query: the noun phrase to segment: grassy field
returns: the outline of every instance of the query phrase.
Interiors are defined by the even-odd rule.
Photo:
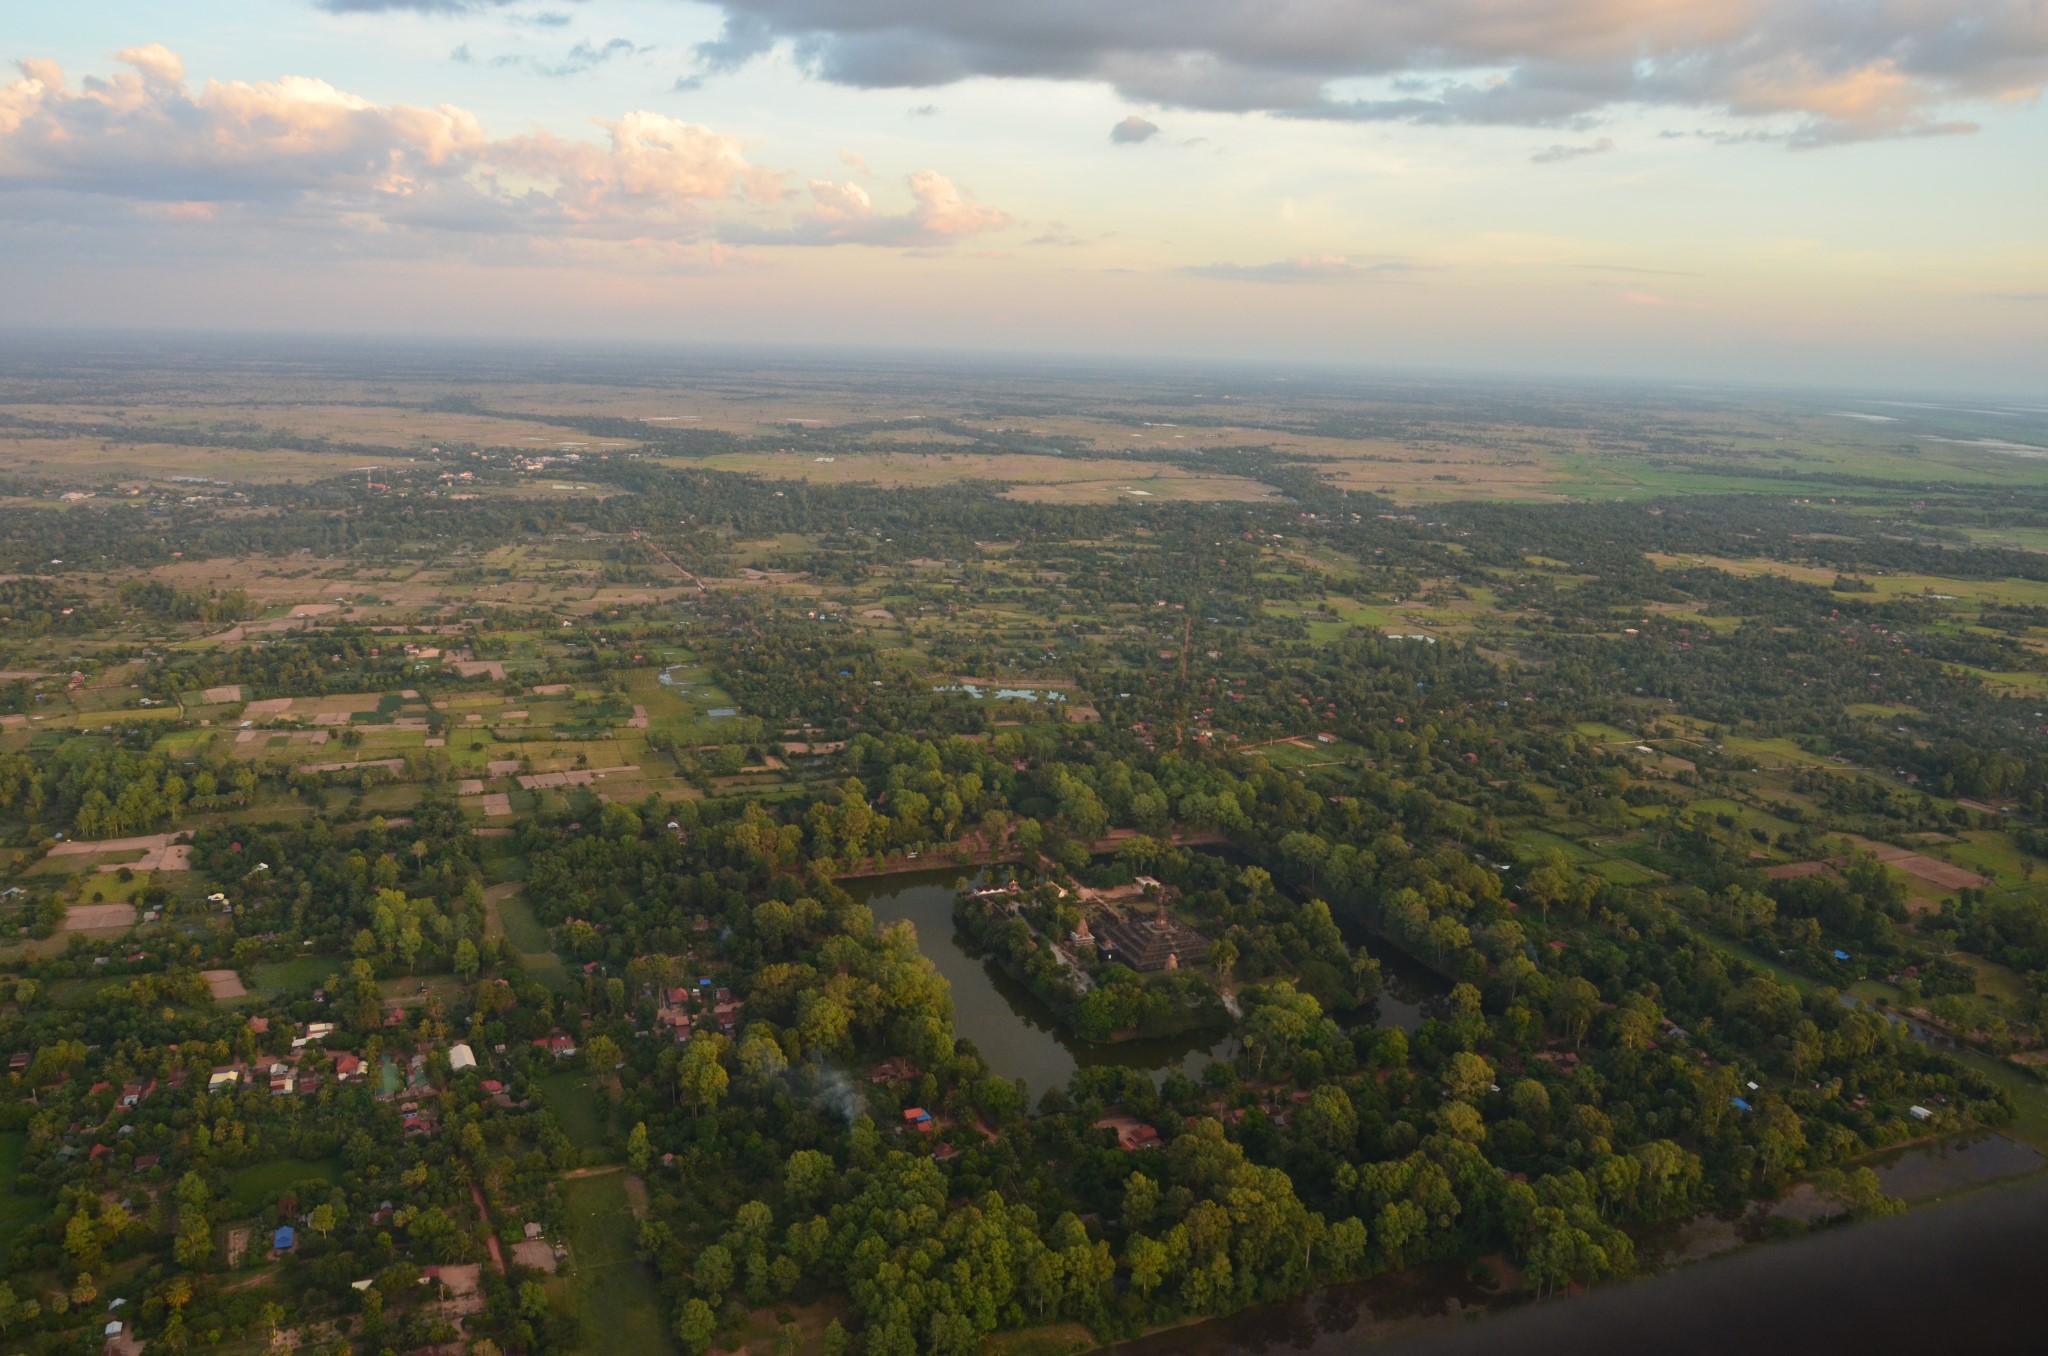
[[[603,1147],[606,1142],[610,1107],[590,1085],[591,1075],[583,1069],[552,1074],[539,1081],[542,1098],[567,1138],[578,1149],[584,1150]]]
[[[329,976],[346,969],[345,963],[333,957],[319,956],[301,956],[289,960],[259,964],[253,969],[254,991],[270,996],[288,992],[306,991],[318,986]]]
[[[342,1168],[338,1158],[312,1160],[280,1159],[253,1165],[235,1173],[230,1182],[227,1203],[235,1213],[246,1215],[254,1213],[266,1206],[284,1190],[302,1181],[313,1180],[326,1183],[341,1181]]]
[[[591,1356],[663,1356],[674,1351],[655,1278],[636,1256],[637,1227],[623,1171],[564,1179],[561,1185],[573,1271],[570,1286],[574,1310],[580,1324],[580,1349]]]

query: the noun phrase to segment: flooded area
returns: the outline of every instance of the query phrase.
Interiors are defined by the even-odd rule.
[[[1980,1132],[1891,1151],[1870,1162],[1885,1193],[1913,1202],[1931,1200],[1986,1183],[2024,1176],[2040,1171],[2048,1162],[2035,1148],[1997,1133]]]
[[[1340,1287],[1225,1319],[1112,1346],[1114,1356],[1343,1356],[1368,1350],[1400,1356],[1643,1356],[1728,1356],[1729,1352],[1984,1353],[2039,1351],[2042,1343],[2041,1259],[2048,1256],[2048,1180],[2036,1180],[1943,1202],[1894,1217],[1763,1246],[1586,1294],[1484,1311],[1485,1299],[1459,1282],[1423,1273],[1357,1287]]]
[[[972,699],[1017,700],[1032,702],[1063,702],[1068,700],[1066,694],[1056,689],[1028,687],[994,687],[968,683],[935,685],[934,692],[963,694]]]

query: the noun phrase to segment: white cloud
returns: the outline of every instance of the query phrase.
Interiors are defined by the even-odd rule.
[[[860,184],[813,180],[808,184],[813,206],[788,228],[739,225],[726,228],[721,237],[732,243],[767,245],[824,245],[857,244],[922,249],[945,247],[974,236],[1007,228],[1015,222],[1010,213],[973,200],[946,176],[930,168],[908,175],[905,181],[912,200],[908,210],[898,214],[877,213],[871,195]]]
[[[123,70],[73,86],[51,62],[23,63],[21,79],[0,88],[0,215],[11,199],[33,194],[36,215],[62,200],[127,199],[161,217],[163,204],[175,204],[186,221],[225,218],[345,231],[418,232],[449,230],[502,234],[699,237],[709,232],[708,205],[727,199],[773,200],[782,176],[750,163],[737,139],[646,110],[596,122],[601,140],[576,140],[545,133],[494,139],[474,114],[453,105],[382,105],[313,78],[291,76],[256,83],[212,80],[196,91],[188,87],[180,57],[158,44],[122,50]]]

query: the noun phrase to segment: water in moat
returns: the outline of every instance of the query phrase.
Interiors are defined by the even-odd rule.
[[[1211,1029],[1176,1038],[1103,1043],[1081,1041],[1062,1031],[1044,1004],[958,933],[952,914],[959,868],[845,880],[842,887],[871,908],[878,926],[905,919],[915,926],[920,948],[951,984],[957,1035],[970,1040],[999,1075],[1025,1078],[1032,1102],[1050,1088],[1064,1088],[1077,1068],[1113,1064],[1163,1075],[1172,1068],[1197,1078],[1211,1060],[1229,1061],[1239,1049],[1233,1033]],[[1389,976],[1388,992],[1380,999],[1377,1020],[1413,1031],[1422,1022],[1422,981],[1404,973]]]
[[[1065,1087],[1077,1067],[1116,1065],[1164,1074],[1175,1067],[1196,1078],[1211,1060],[1230,1060],[1238,1048],[1233,1034],[1213,1029],[1174,1039],[1097,1043],[1081,1041],[1057,1029],[1053,1015],[1041,1001],[989,959],[972,951],[972,943],[958,932],[952,914],[959,868],[843,881],[843,887],[871,908],[878,926],[906,919],[915,927],[920,948],[951,985],[957,1035],[971,1041],[995,1072],[1005,1077],[1024,1079],[1033,1104],[1046,1090]]]

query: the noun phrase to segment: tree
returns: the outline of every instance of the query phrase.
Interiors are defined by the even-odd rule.
[[[1903,1200],[1883,1192],[1881,1183],[1874,1172],[1865,1166],[1844,1171],[1837,1170],[1822,1174],[1816,1184],[1823,1196],[1843,1206],[1852,1218],[1859,1219],[1884,1217],[1900,1213],[1907,1208]]]
[[[1601,1009],[1600,991],[1591,982],[1580,976],[1573,976],[1558,985],[1552,1004],[1553,1016],[1576,1046],[1582,1043],[1588,1027],[1594,1017]]]
[[[1132,1286],[1137,1289],[1141,1297],[1148,1297],[1164,1278],[1169,1262],[1169,1255],[1165,1245],[1145,1234],[1133,1234],[1127,1244],[1125,1252],[1125,1264],[1129,1271]]]
[[[636,1172],[645,1172],[651,1159],[651,1147],[645,1122],[640,1122],[635,1125],[628,1138],[626,1149],[628,1161]]]
[[[1355,1277],[1363,1267],[1367,1255],[1369,1243],[1368,1231],[1361,1220],[1354,1216],[1337,1221],[1330,1228],[1323,1250],[1324,1264],[1331,1275],[1341,1278]]]
[[[1227,937],[1218,941],[1211,949],[1209,958],[1219,983],[1227,988],[1230,984],[1232,972],[1239,959],[1239,950],[1235,943]]]
[[[1125,1181],[1121,1222],[1125,1228],[1135,1231],[1148,1228],[1157,1210],[1160,1195],[1157,1183],[1142,1172],[1135,1172]]]
[[[815,1149],[800,1149],[790,1155],[785,1165],[783,1176],[784,1191],[792,1205],[799,1209],[806,1209],[826,1193],[837,1169],[829,1156]]]
[[[685,1104],[705,1114],[713,1112],[727,1090],[730,1077],[720,1061],[727,1042],[724,1036],[700,1032],[686,1047],[677,1069],[678,1086]]]
[[[719,1335],[719,1315],[704,1301],[692,1298],[676,1316],[676,1339],[691,1356],[704,1356],[711,1348],[711,1341]]]
[[[88,1271],[98,1265],[101,1255],[101,1242],[89,1210],[82,1206],[75,1211],[66,1225],[64,1248],[74,1267],[82,1271]]]
[[[721,1244],[711,1244],[700,1251],[692,1267],[692,1278],[696,1289],[702,1295],[713,1298],[723,1295],[732,1285],[735,1272],[734,1260],[730,1251]]]
[[[336,1225],[336,1214],[332,1205],[323,1203],[313,1209],[308,1218],[309,1226],[319,1233],[324,1241]]]
[[[608,1082],[621,1059],[622,1053],[618,1043],[608,1035],[600,1034],[589,1041],[584,1047],[588,1067],[594,1071],[600,1084]]]
[[[1474,1103],[1487,1093],[1493,1085],[1494,1069],[1490,1062],[1482,1056],[1466,1051],[1460,1051],[1452,1055],[1442,1076],[1443,1093],[1447,1098]]]

